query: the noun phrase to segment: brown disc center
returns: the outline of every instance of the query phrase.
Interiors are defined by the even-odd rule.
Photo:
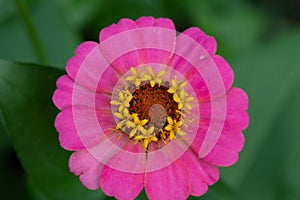
[[[168,87],[161,85],[156,84],[152,88],[150,84],[144,84],[135,90],[132,94],[133,98],[130,102],[129,113],[131,114],[135,113],[138,114],[139,119],[147,119],[149,120],[147,124],[152,124],[156,127],[164,127],[166,123],[166,116],[170,117],[179,121],[180,117],[181,117],[180,113],[178,109],[178,103],[173,100],[173,94],[168,93]],[[164,110],[161,110],[163,106]]]

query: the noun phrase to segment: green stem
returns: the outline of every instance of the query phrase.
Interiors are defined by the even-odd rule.
[[[34,45],[35,52],[37,56],[37,57],[42,64],[46,64],[46,58],[43,51],[42,46],[39,40],[30,17],[29,12],[26,6],[23,1],[24,0],[14,0],[15,3],[21,17],[24,23],[31,40],[33,45]]]

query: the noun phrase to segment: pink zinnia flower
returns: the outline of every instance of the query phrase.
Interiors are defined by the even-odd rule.
[[[209,186],[217,182],[219,178],[218,166],[230,166],[236,162],[244,143],[244,137],[241,131],[248,127],[249,119],[247,112],[249,99],[243,90],[233,87],[233,71],[227,62],[220,56],[216,54],[216,40],[197,28],[190,28],[177,35],[172,20],[163,18],[141,17],[135,21],[124,19],[100,31],[100,43],[92,42],[85,42],[76,49],[75,54],[68,62],[66,67],[67,73],[58,79],[53,101],[61,111],[56,118],[55,126],[59,134],[59,140],[62,147],[67,150],[74,151],[69,161],[70,171],[79,177],[83,185],[92,190],[100,189],[109,196],[113,196],[118,199],[134,199],[144,188],[149,199],[186,199],[189,195],[200,196],[206,192]]]

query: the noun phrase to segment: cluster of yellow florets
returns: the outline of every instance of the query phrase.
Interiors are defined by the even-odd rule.
[[[184,136],[186,134],[180,129],[184,122],[184,116],[183,112],[185,109],[190,110],[193,108],[190,104],[195,98],[189,96],[185,90],[186,82],[181,81],[181,82],[174,79],[171,82],[171,87],[169,87],[167,91],[169,94],[173,94],[173,99],[178,105],[176,110],[174,110],[174,113],[179,113],[182,117],[179,119],[175,119],[169,116],[167,116],[165,124],[160,130],[155,132],[155,127],[148,125],[149,119],[139,119],[139,113],[129,113],[130,103],[133,98],[132,94],[127,88],[128,85],[134,86],[136,89],[145,84],[150,84],[152,88],[157,84],[159,88],[162,83],[164,83],[163,79],[167,71],[162,70],[155,74],[150,66],[148,66],[147,71],[138,72],[134,67],[130,68],[132,75],[125,78],[128,83],[123,90],[119,92],[116,100],[111,100],[110,103],[115,106],[119,106],[118,107],[117,111],[113,113],[118,120],[116,127],[116,129],[121,130],[124,132],[129,133],[129,138],[141,143],[146,151],[150,142],[156,142],[160,139],[165,143],[172,140],[176,138],[176,135]]]

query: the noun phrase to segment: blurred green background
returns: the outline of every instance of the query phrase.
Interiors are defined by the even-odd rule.
[[[0,199],[92,199],[112,199],[104,196],[101,191],[89,191],[80,184],[77,177],[70,174],[67,167],[69,153],[60,148],[57,139],[57,134],[53,126],[54,118],[58,111],[51,102],[51,96],[55,88],[55,81],[64,71],[65,63],[72,55],[77,45],[86,40],[98,41],[98,34],[101,29],[125,17],[133,19],[146,15],[172,18],[179,32],[191,26],[199,26],[208,34],[216,37],[218,44],[218,52],[228,60],[235,72],[235,86],[241,87],[248,93],[250,103],[249,112],[251,119],[250,127],[245,131],[246,143],[239,160],[232,168],[221,168],[221,179],[200,199],[277,200],[296,200],[300,199],[300,86],[300,0],[229,0],[225,1],[219,0],[100,0],[0,0],[0,63]],[[137,199],[146,199],[144,192]]]

